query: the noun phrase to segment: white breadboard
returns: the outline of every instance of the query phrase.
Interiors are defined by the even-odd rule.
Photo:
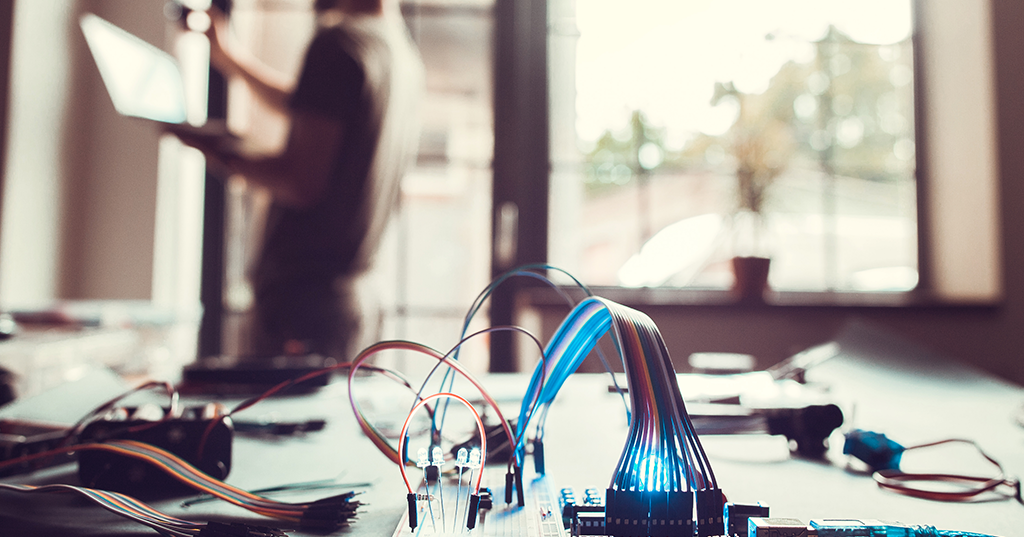
[[[467,484],[469,480],[468,472],[463,477],[461,493],[456,478],[442,479],[443,487],[440,492],[436,483],[428,488],[422,483],[416,493],[432,497],[430,501],[419,499],[417,516],[418,524],[414,530],[409,527],[408,512],[402,517],[393,537],[473,536],[482,537],[568,537],[568,532],[564,530],[558,499],[545,476],[524,478],[525,506],[519,507],[514,493],[511,505],[504,502],[505,465],[485,470],[483,487],[489,487],[493,495],[493,505],[491,509],[480,509],[475,526],[472,530],[467,529],[468,498],[470,490]]]

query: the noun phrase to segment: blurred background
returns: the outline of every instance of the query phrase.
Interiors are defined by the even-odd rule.
[[[693,351],[750,352],[762,367],[830,338],[852,321],[873,323],[1020,383],[1019,350],[1024,343],[1024,243],[1019,240],[1022,161],[1019,98],[1022,7],[1009,0],[875,1],[870,2],[645,0],[623,4],[602,0],[402,0],[400,7],[427,68],[427,103],[416,166],[403,181],[401,201],[373,275],[374,339],[408,338],[442,349],[454,344],[467,306],[492,277],[522,263],[548,263],[566,269],[599,293],[650,313],[681,365]],[[3,187],[0,214],[0,307],[11,312],[47,312],[109,328],[153,328],[123,348],[127,371],[173,370],[199,356],[236,353],[251,299],[246,276],[266,200],[240,183],[206,182],[202,158],[148,124],[117,115],[77,27],[80,15],[91,11],[175,55],[183,71],[192,122],[201,123],[212,109],[223,107],[231,126],[271,146],[281,143],[285,127],[235,87],[221,103],[211,96],[206,41],[181,15],[207,6],[202,0],[10,0],[3,3]],[[296,70],[313,27],[311,2],[303,0],[234,0],[233,30],[259,57],[285,71]],[[568,309],[550,292],[515,283],[496,295],[482,324],[516,322],[548,335]],[[496,335],[463,355],[475,370],[517,370],[533,359]],[[753,303],[735,300],[732,259],[769,257],[768,293]],[[25,373],[45,362],[27,350],[3,350],[0,343],[0,365]]]

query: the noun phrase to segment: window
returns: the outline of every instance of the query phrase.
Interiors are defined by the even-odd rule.
[[[873,2],[644,0],[629,4],[628,10],[612,0],[552,0],[549,59],[553,170],[550,181],[549,259],[593,284],[632,287],[728,288],[733,281],[728,262],[732,256],[759,255],[772,257],[770,284],[776,290],[904,291],[914,288],[918,278],[914,64],[910,0]]]

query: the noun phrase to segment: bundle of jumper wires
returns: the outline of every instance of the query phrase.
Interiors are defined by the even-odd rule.
[[[592,350],[596,350],[605,368],[611,371],[609,363],[595,346],[600,338],[610,332],[629,382],[631,403],[626,409],[630,425],[627,441],[606,493],[606,530],[608,534],[631,536],[683,534],[695,530],[701,536],[724,534],[723,495],[688,415],[679,390],[673,365],[661,335],[651,319],[642,313],[605,299],[589,296],[574,307],[543,351],[523,399],[516,425],[516,434],[510,437],[514,450],[506,477],[505,502],[511,502],[514,487],[520,506],[524,502],[521,475],[529,425],[537,424],[533,441],[533,456],[537,473],[544,474],[543,449],[544,424],[550,407],[561,387]],[[495,287],[513,276],[531,277],[551,284],[539,270],[559,270],[545,265],[532,265],[513,270],[496,279],[475,301],[463,327],[466,333],[472,316]],[[443,411],[434,414],[437,430],[443,423]],[[415,528],[414,505],[410,497],[410,525]],[[579,285],[590,296],[589,290]]]
[[[604,334],[611,333],[632,390],[626,411],[631,420],[628,440],[607,491],[608,532],[618,535],[664,535],[695,526],[699,535],[722,534],[722,494],[688,416],[676,384],[674,368],[663,341],[652,321],[642,313],[600,298],[589,297],[577,304],[546,348],[531,337],[542,353],[524,398],[514,434],[492,397],[458,360],[460,346],[473,337],[500,330],[526,332],[516,327],[493,327],[467,336],[469,324],[491,292],[509,278],[519,276],[539,279],[555,287],[543,272],[553,267],[536,265],[517,268],[496,279],[475,301],[465,319],[462,340],[446,354],[409,341],[383,341],[364,350],[354,360],[285,382],[219,416],[225,419],[290,386],[339,369],[349,370],[349,398],[359,425],[373,443],[399,467],[409,492],[410,522],[414,527],[418,502],[431,496],[418,494],[405,469],[418,463],[409,456],[407,439],[411,417],[422,408],[431,416],[431,439],[440,439],[449,402],[455,401],[469,407],[475,419],[480,440],[480,456],[476,464],[456,460],[460,471],[467,466],[476,471],[475,484],[470,487],[466,526],[472,529],[488,445],[481,418],[468,400],[451,391],[456,374],[470,381],[497,415],[510,453],[506,483],[506,503],[515,487],[521,505],[523,490],[520,479],[529,425],[536,424],[534,443],[535,466],[543,473],[543,428],[547,413],[561,386],[593,348],[611,373],[611,367],[595,344]],[[304,528],[321,525],[323,530],[342,526],[358,505],[350,493],[306,504],[281,503],[226,485],[201,473],[175,455],[151,446],[128,441],[113,441],[101,444],[68,444],[63,451],[100,449],[146,460],[191,486],[258,513],[295,523]],[[353,381],[359,369],[370,369],[395,379],[416,393],[396,447],[363,414],[353,392]],[[228,529],[186,521],[158,513],[148,506],[122,495],[78,487],[59,486],[40,489],[11,485],[14,490],[75,490],[115,512],[170,535],[227,535]],[[373,355],[386,350],[414,351],[434,359],[437,363],[418,390],[398,374],[366,363]],[[431,375],[442,367],[445,371],[439,391],[425,394]],[[272,529],[259,528],[240,535],[276,535]],[[172,410],[177,402],[172,394]],[[696,502],[697,518],[692,514]]]
[[[148,382],[101,405],[68,430],[59,446],[53,449],[10,459],[0,463],[0,469],[7,467],[28,467],[35,462],[64,454],[77,452],[100,451],[146,462],[190,488],[204,492],[260,515],[273,518],[306,530],[331,531],[347,525],[360,505],[354,498],[354,493],[348,492],[314,501],[298,503],[279,502],[232,486],[210,476],[175,454],[155,446],[137,441],[112,439],[102,442],[78,443],[78,436],[90,421],[113,409],[115,404],[132,393],[151,388],[161,388],[170,395],[170,406],[163,418],[146,424],[129,427],[129,431],[156,426],[179,415],[177,391],[168,383]],[[195,522],[167,515],[128,495],[116,492],[62,484],[35,486],[0,483],[0,489],[28,493],[67,492],[78,493],[111,512],[149,527],[164,535],[183,537],[197,536],[206,537],[266,537],[284,535],[280,530],[260,525],[226,524],[215,522]],[[225,420],[229,414],[223,413],[217,417]],[[220,421],[216,419],[211,421],[211,427]]]
[[[188,486],[254,512],[305,530],[333,531],[347,525],[361,505],[350,492],[311,502],[295,503],[279,502],[229,485],[202,472],[177,455],[151,445],[128,440],[79,443],[79,435],[91,421],[118,410],[114,406],[129,395],[139,391],[155,388],[163,389],[170,396],[170,404],[163,417],[139,427],[151,427],[180,416],[177,391],[167,382],[148,382],[101,405],[68,429],[63,440],[56,449],[25,455],[0,462],[0,470],[7,468],[33,469],[38,461],[73,452],[101,451],[145,461]],[[417,395],[409,417],[421,407],[434,416],[430,401],[444,397],[459,399],[454,393],[422,396],[427,382],[417,390],[399,373],[365,362],[381,351],[398,350],[414,351],[435,359],[449,370],[469,379],[501,418],[510,446],[512,442],[511,430],[494,401],[466,368],[453,359],[459,346],[446,355],[421,344],[404,341],[388,341],[376,344],[364,350],[351,362],[340,363],[279,384],[257,396],[242,402],[229,411],[219,413],[211,419],[199,443],[197,459],[201,460],[211,434],[219,423],[269,397],[312,378],[345,369],[349,370],[350,401],[359,425],[372,441],[389,459],[399,464],[408,486],[412,487],[405,471],[406,464],[415,464],[405,453],[404,439],[408,431],[408,419],[398,448],[365,417],[355,397],[352,383],[359,370],[381,374],[403,385]],[[73,492],[84,496],[112,512],[150,527],[163,535],[216,537],[225,536],[261,536],[282,535],[280,531],[268,527],[195,522],[167,515],[125,494],[71,485],[50,485],[41,487],[0,483],[3,490],[27,493],[54,492]],[[478,470],[472,495],[479,494],[486,447],[485,442],[473,467]]]
[[[1001,464],[972,440],[952,438],[904,447],[882,433],[855,429],[846,433],[843,452],[865,463],[879,487],[896,493],[929,500],[955,502],[976,501],[995,498],[1012,498],[1024,505],[1020,480],[1006,474]],[[900,466],[903,454],[954,444],[970,446],[988,463],[996,469],[996,475],[985,476],[954,474],[947,471],[926,473],[901,471]]]
[[[542,457],[543,424],[548,410],[560,387],[576,369],[601,337],[610,329],[630,386],[631,408],[627,441],[606,494],[605,530],[609,535],[628,536],[692,534],[695,521],[697,536],[723,535],[723,495],[685,408],[669,353],[657,328],[649,317],[640,312],[601,298],[591,297],[578,304],[560,326],[545,351],[545,359],[535,372],[523,403],[518,424],[520,432],[516,452],[521,459],[525,447],[522,433],[539,409],[538,432],[534,441],[534,458]],[[693,516],[695,493],[697,517]]]

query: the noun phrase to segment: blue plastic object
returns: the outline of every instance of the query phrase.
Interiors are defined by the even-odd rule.
[[[985,534],[945,530],[938,530],[930,526],[911,526],[895,523],[885,523],[875,520],[863,520],[849,519],[847,520],[811,520],[810,526],[817,530],[818,537],[993,537]]]
[[[901,456],[906,448],[880,433],[855,429],[845,435],[843,453],[853,456],[867,464],[872,472],[882,470],[899,470]]]

